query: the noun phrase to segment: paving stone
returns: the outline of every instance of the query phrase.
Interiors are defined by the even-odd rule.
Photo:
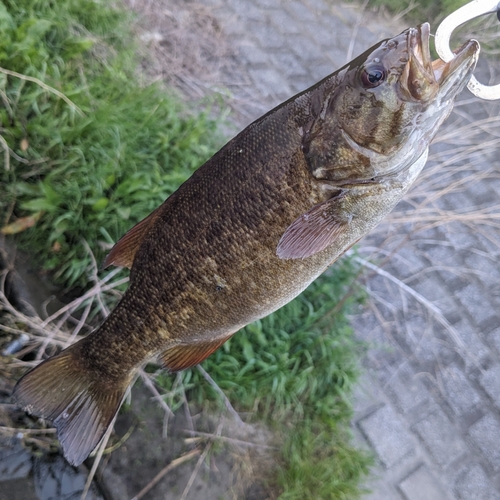
[[[331,47],[332,33],[333,35],[331,28],[313,23],[309,25],[308,33],[309,37],[321,47]],[[335,48],[341,52],[345,52],[342,50],[342,46],[339,47],[338,41]],[[342,40],[343,44],[345,44],[345,40]],[[346,49],[348,47],[348,43],[345,46]]]
[[[291,35],[289,38],[289,47],[298,58],[309,68],[314,67],[318,64],[322,64],[324,60],[318,47],[310,38],[302,34],[300,35]],[[311,85],[315,82],[311,77]]]
[[[489,413],[469,428],[469,434],[472,441],[481,451],[491,468],[496,471],[500,471],[500,446],[498,445],[500,442],[500,422],[491,415]]]
[[[307,76],[307,72],[305,68],[298,62],[296,57],[289,52],[277,52],[271,55],[272,59],[274,68],[282,72],[287,78],[292,85],[294,77],[299,76]]]
[[[474,328],[467,319],[463,318],[452,325],[462,344],[459,344],[455,339],[450,337],[450,341],[454,344],[455,348],[467,365],[478,364],[487,357],[491,355],[491,351],[477,332],[477,328]]]
[[[428,267],[428,264],[416,254],[415,250],[410,247],[404,247],[399,249],[391,261],[391,267],[398,271],[396,275],[400,280],[411,277]]]
[[[488,300],[484,292],[484,288],[481,288],[477,283],[471,284],[460,290],[455,292],[463,306],[477,325],[483,328],[487,328],[491,325],[496,325],[500,324],[500,320],[495,309]]]
[[[473,464],[472,466],[468,466],[460,470],[457,475],[457,479],[455,483],[454,490],[457,499],[462,500],[500,500],[500,494],[492,484],[483,468],[477,464]]]
[[[262,48],[271,49],[280,49],[284,47],[285,43],[283,35],[273,26],[266,24],[262,22],[251,22],[249,27],[253,36],[257,41]]]
[[[363,495],[362,500],[401,500],[401,495],[389,484],[382,479],[379,480],[365,486],[369,492]]]
[[[382,390],[374,377],[365,372],[361,376],[352,394],[352,402],[355,414],[360,416],[365,414],[376,407],[381,405],[385,400],[384,394]]]
[[[293,1],[288,1],[283,4],[283,8],[285,9],[300,22],[308,21],[312,21],[317,22],[317,19],[315,15],[314,10],[309,7],[302,2],[295,0],[291,0]]]
[[[238,53],[240,58],[247,63],[252,65],[254,67],[267,65],[269,61],[268,55],[261,48],[256,46],[252,43],[247,43],[238,47]]]
[[[312,74],[316,82],[326,77],[341,67],[341,64],[329,63],[321,63],[315,65],[312,69]]]
[[[402,411],[406,413],[412,410],[420,404],[428,400],[429,396],[428,390],[416,376],[414,372],[406,366],[397,369],[396,374],[390,377],[389,381],[386,382],[385,387],[386,391],[394,397]]]
[[[482,372],[479,381],[481,385],[492,400],[496,407],[500,409],[500,364],[495,364],[486,370]]]
[[[291,90],[287,84],[285,84],[282,76],[279,72],[273,69],[266,68],[266,69],[248,71],[253,78],[256,87],[257,87],[264,97],[277,97],[283,95],[283,93],[291,94]]]
[[[263,14],[265,13],[265,9],[270,8],[272,9],[281,4],[281,0],[255,0],[263,9]]]
[[[500,328],[497,328],[491,332],[486,335],[485,337],[488,344],[496,349],[498,354],[500,354]]]
[[[485,251],[476,250],[478,251],[472,251],[465,258],[466,263],[470,269],[476,271],[482,283],[488,283],[490,277],[491,280],[500,281],[500,271],[497,267],[497,262],[496,255],[490,255]]]
[[[460,436],[460,431],[448,418],[440,408],[436,408],[436,410],[428,415],[414,426],[414,429],[420,437],[434,461],[442,468],[446,467],[457,459],[466,452],[467,446]]]
[[[476,182],[468,183],[467,190],[470,196],[488,206],[498,203],[498,190],[499,189],[495,189],[495,185],[498,188],[498,182],[494,183],[494,179],[491,179],[487,182]],[[485,159],[484,164],[486,165],[490,163],[490,160]]]
[[[446,225],[446,239],[454,246],[455,250],[468,250],[471,248],[475,248],[478,246],[478,242],[472,232],[466,230],[466,226],[458,222],[452,222]]]
[[[415,453],[413,438],[410,433],[403,425],[400,418],[390,406],[386,405],[359,422],[360,427],[367,438],[373,446],[382,463],[388,468],[398,464],[406,458]]]
[[[263,12],[261,8],[251,2],[249,2],[246,0],[231,0],[231,8],[242,18],[246,21],[250,19],[255,20],[262,20],[263,16]]]
[[[426,465],[421,465],[406,478],[400,482],[399,487],[407,500],[444,500],[449,498],[442,486]]]
[[[273,26],[275,26],[278,31],[284,35],[297,34],[302,33],[301,26],[284,10],[280,9],[276,9],[268,13],[268,17],[270,20]]]
[[[310,11],[314,11],[315,15],[318,16],[322,16],[326,14],[331,14],[330,6],[329,2],[325,2],[324,0],[306,0],[302,3],[306,4]]]
[[[472,410],[476,406],[481,402],[480,397],[471,385],[462,371],[456,366],[450,366],[443,369],[440,373],[444,388],[444,392],[443,396],[456,414],[461,415]]]
[[[432,262],[432,266],[452,266],[455,261],[457,253],[453,247],[452,243],[446,241],[438,242],[434,245],[429,245],[425,250],[425,256],[427,257],[428,261]]]

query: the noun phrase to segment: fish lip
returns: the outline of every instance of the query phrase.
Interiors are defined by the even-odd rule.
[[[449,63],[439,59],[432,61],[429,45],[430,37],[430,23],[424,23],[414,28],[409,28],[407,43],[409,58],[403,71],[400,82],[403,93],[408,100],[420,102],[427,102],[432,100],[441,89],[448,86],[448,82],[455,75],[458,81],[463,81],[472,71],[476,64],[479,52],[479,43],[475,40],[470,40],[454,51],[455,56]]]
[[[442,87],[451,76],[457,72],[463,66],[465,70],[471,73],[477,62],[480,48],[479,44],[476,40],[471,39],[455,50],[453,52],[455,56],[450,62],[446,63],[439,58],[432,62],[432,67],[437,83]]]

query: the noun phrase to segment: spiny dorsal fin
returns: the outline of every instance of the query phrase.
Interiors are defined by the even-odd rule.
[[[74,466],[81,464],[99,443],[119,408],[130,380],[122,380],[114,386],[112,384],[104,385],[90,373],[81,368],[73,352],[75,345],[43,362],[19,380],[14,390],[13,398],[27,412],[52,421],[57,430],[58,438],[62,446],[65,458]]]
[[[313,255],[323,250],[333,243],[347,228],[351,218],[342,213],[341,201],[345,196],[341,194],[315,206],[310,210],[295,220],[287,229],[280,240],[277,249],[277,255],[282,259],[290,259],[305,258]]]
[[[212,340],[200,342],[195,342],[191,344],[178,344],[171,347],[162,353],[160,357],[166,369],[171,372],[175,372],[183,370],[199,364],[214,352],[230,338],[235,333],[231,333],[225,337],[219,338]]]
[[[131,228],[113,247],[105,259],[103,266],[105,268],[111,265],[126,267],[130,269],[133,263],[136,253],[148,231],[158,214],[159,207],[151,213],[151,214]]]

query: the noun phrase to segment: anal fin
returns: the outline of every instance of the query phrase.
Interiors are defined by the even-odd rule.
[[[171,372],[177,372],[194,366],[200,363],[207,358],[228,340],[234,333],[234,332],[226,336],[207,341],[195,342],[189,344],[185,343],[177,344],[169,348],[160,355],[160,357],[166,369]]]

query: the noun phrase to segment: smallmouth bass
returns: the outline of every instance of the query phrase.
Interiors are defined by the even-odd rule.
[[[294,298],[342,254],[381,221],[401,199],[425,164],[429,143],[452,108],[456,97],[466,84],[477,62],[479,44],[472,40],[463,45],[450,63],[430,60],[428,23],[379,43],[336,72],[257,119],[218,152],[156,210],[124,235],[107,256],[105,264],[131,267],[129,286],[121,301],[98,329],[27,373],[16,385],[13,398],[29,412],[54,422],[67,461],[78,466],[98,444],[118,410],[126,390],[140,365],[157,355],[171,372],[191,367],[208,357],[243,326],[271,313]]]

